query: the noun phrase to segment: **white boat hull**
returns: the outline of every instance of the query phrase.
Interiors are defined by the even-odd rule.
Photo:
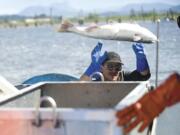
[[[132,103],[140,98],[144,93],[148,92],[148,88],[149,82],[85,82],[43,82],[45,83],[40,83],[30,86],[19,91],[14,97],[19,99],[16,101],[10,101],[17,105],[22,103],[29,98],[33,99],[32,97],[22,98],[17,97],[22,96],[24,92],[30,91],[35,91],[36,89],[41,90],[41,96],[50,96],[54,99],[57,104],[57,108],[55,107],[53,111],[51,108],[41,108],[37,110],[35,106],[32,108],[12,109],[14,108],[1,108],[0,113],[0,125],[1,135],[54,135],[116,135],[124,135],[122,129],[116,125],[116,119],[115,114],[117,110],[122,108]],[[147,134],[147,130],[140,134],[135,128],[129,135],[143,135]],[[39,124],[34,124],[37,119]],[[36,98],[35,103],[40,102]],[[7,98],[10,100],[12,97]],[[150,135],[155,135],[154,133]],[[5,103],[4,98],[3,101]]]

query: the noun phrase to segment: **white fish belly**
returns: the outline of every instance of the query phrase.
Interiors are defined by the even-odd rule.
[[[133,42],[135,41],[147,43],[151,43],[157,40],[156,36],[151,32],[147,29],[136,24],[137,25],[131,24],[117,24],[113,25],[104,25],[93,28],[85,28],[81,29],[79,28],[74,31],[73,32],[81,35],[90,37],[95,38],[109,40],[129,41]]]

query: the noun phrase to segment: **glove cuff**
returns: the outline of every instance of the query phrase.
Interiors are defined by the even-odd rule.
[[[155,93],[153,94],[156,95],[156,99],[160,101],[161,106],[163,106],[167,107],[172,105],[180,101],[180,97],[178,93],[180,88],[180,79],[179,81],[177,77],[178,75],[179,74],[175,73],[173,74],[172,74],[169,78],[165,80],[165,82],[161,84],[161,85],[156,88],[157,89],[151,92]]]
[[[173,73],[169,78],[164,85],[166,85],[165,88],[167,89],[164,97],[166,98],[166,102],[167,106],[170,106],[178,102],[180,102],[180,94],[178,94],[180,89],[180,75],[177,73]]]
[[[142,72],[146,70],[149,70],[149,66],[146,56],[142,57],[137,57],[139,56],[136,57],[137,61],[136,59],[137,63],[136,61],[137,69],[135,69],[139,72]]]

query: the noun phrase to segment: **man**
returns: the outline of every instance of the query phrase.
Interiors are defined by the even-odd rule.
[[[91,61],[91,63],[85,72],[80,78],[80,80],[85,81],[90,81],[92,76],[97,72],[101,72],[103,76],[105,81],[144,81],[150,78],[150,71],[146,56],[144,52],[144,51],[143,47],[141,43],[136,43],[132,45],[134,52],[135,52],[137,61],[136,62],[136,70],[135,70],[132,72],[124,72],[122,69],[122,65],[124,65],[120,57],[117,53],[113,52],[109,52],[105,51],[102,55],[101,48],[102,50],[102,43],[98,42],[97,46],[94,48],[91,54],[92,63]]]

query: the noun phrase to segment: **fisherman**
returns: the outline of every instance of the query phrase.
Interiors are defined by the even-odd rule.
[[[92,61],[88,68],[80,78],[81,81],[99,80],[112,81],[144,81],[149,79],[150,77],[150,71],[147,59],[145,54],[144,51],[143,45],[140,43],[134,43],[132,46],[136,56],[136,70],[135,70],[131,72],[124,72],[122,69],[122,65],[124,65],[120,57],[117,53],[113,52],[109,52],[105,51],[102,55],[101,49],[103,44],[99,42],[98,43],[91,53],[91,57]],[[102,77],[99,77],[98,74],[101,74]],[[103,76],[103,80],[102,78]]]
[[[154,90],[148,93],[147,93],[136,102],[133,104],[127,107],[122,110],[120,110],[116,113],[117,119],[118,117],[118,122],[117,124],[124,127],[124,132],[127,133],[131,131],[134,128],[141,123],[141,126],[140,126],[138,131],[141,132],[152,122],[154,118],[158,116],[160,113],[164,111],[166,107],[169,107],[176,104],[180,102],[180,75],[177,73],[172,73],[174,74],[170,75],[164,83],[159,86]]]

